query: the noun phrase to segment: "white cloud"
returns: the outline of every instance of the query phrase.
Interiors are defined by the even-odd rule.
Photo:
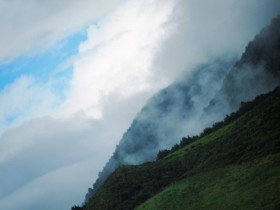
[[[64,114],[67,115],[80,111],[84,112],[86,115],[98,118],[102,117],[103,102],[113,95],[124,98],[152,89],[155,85],[150,83],[150,79],[153,73],[152,64],[155,55],[161,42],[166,38],[167,31],[164,25],[171,14],[173,7],[173,1],[167,1],[159,2],[152,0],[147,0],[143,1],[131,1],[110,17],[110,19],[99,26],[93,25],[88,29],[88,37],[86,41],[80,45],[79,57],[74,63],[74,69],[73,78],[70,84],[71,89],[69,90],[68,99],[62,107]]]
[[[0,40],[0,61],[4,61],[15,57],[27,52],[31,52],[30,50],[46,48],[67,35],[80,29],[86,24],[103,16],[114,8],[121,0],[104,0],[100,1],[96,0],[83,0],[79,1],[75,0],[50,0],[46,1],[30,0],[20,1],[22,0],[17,0],[7,1],[0,1],[0,23],[1,27]]]
[[[50,77],[47,83],[38,83],[35,77],[25,76],[19,78],[0,92],[0,131],[1,135],[0,140],[0,208],[8,210],[19,209],[48,209],[68,209],[64,204],[78,204],[111,154],[117,143],[137,112],[152,94],[175,78],[183,71],[194,64],[229,52],[237,54],[241,53],[245,44],[264,26],[275,13],[277,2],[272,0],[268,3],[252,0],[247,2],[231,0],[227,1],[219,0],[209,2],[194,0],[141,0],[132,0],[123,3],[114,13],[96,24],[92,24],[87,31],[87,40],[80,44],[79,52],[73,59],[73,74],[64,103],[53,90],[53,84],[59,82]],[[114,0],[98,1],[94,0],[74,1],[58,1],[14,0],[12,1],[0,1],[0,21],[1,25],[0,42],[0,60],[11,58],[34,49],[40,46],[44,48],[83,26],[84,24],[101,16],[120,1]],[[16,122],[7,125],[4,121],[10,117],[17,116]],[[78,175],[82,179],[75,179]]]
[[[3,131],[7,125],[18,125],[26,120],[27,120],[44,115],[50,114],[54,107],[59,101],[59,99],[52,91],[51,84],[42,84],[38,83],[34,77],[30,76],[21,76],[12,83],[0,91],[0,135]]]
[[[62,203],[80,203],[87,190],[112,153],[115,146],[137,112],[148,97],[157,89],[149,82],[152,72],[152,61],[160,44],[166,37],[164,25],[172,11],[172,1],[159,2],[151,0],[144,1],[132,1],[101,24],[99,30],[91,26],[88,30],[88,39],[81,46],[74,64],[73,75],[66,101],[60,109],[56,109],[59,99],[52,90],[52,78],[45,84],[36,82],[36,78],[28,76],[20,78],[0,92],[3,109],[1,115],[3,119],[12,114],[21,113],[14,125],[4,132],[0,140],[0,170],[5,172],[0,175],[1,188],[0,195],[0,207],[7,209],[25,208],[30,209],[45,205],[44,200],[48,200],[51,209],[66,209],[66,207],[61,207]],[[78,186],[79,179],[74,184],[77,191],[73,194],[64,180],[71,179],[73,182],[73,176],[68,176],[69,171],[62,169],[77,162],[82,162],[88,159],[92,159],[80,168],[84,180],[91,180]],[[102,118],[97,121],[91,118],[98,112],[102,113]],[[54,194],[59,198],[55,198],[52,193],[53,188],[62,194]],[[49,184],[47,188],[41,184],[45,182]],[[59,175],[53,171],[59,170]],[[54,118],[44,117],[48,115]],[[60,186],[57,182],[61,182]]]

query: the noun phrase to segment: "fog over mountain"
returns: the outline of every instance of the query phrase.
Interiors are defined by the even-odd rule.
[[[187,133],[191,135],[197,134],[208,123],[204,122],[203,124],[199,121],[199,117],[202,113],[204,106],[214,97],[216,92],[220,88],[225,75],[232,64],[231,60],[227,62],[215,61],[212,63],[200,66],[195,70],[193,74],[183,77],[168,87],[164,89],[151,98],[134,120],[131,125],[123,136],[113,155],[103,170],[99,175],[99,179],[96,184],[95,188],[99,186],[108,175],[114,171],[117,166],[124,164],[137,164],[149,161],[154,160],[159,150],[169,148],[181,139]]]
[[[280,14],[277,17],[273,18],[269,26],[262,29],[260,33],[255,36],[253,40],[249,42],[241,58],[233,67],[225,78],[221,88],[215,97],[207,108],[208,112],[221,113],[222,116],[228,113],[229,111],[237,109],[242,101],[247,101],[252,100],[255,96],[269,91],[279,84],[280,78],[280,70],[279,72],[280,64],[279,54],[280,48]]]
[[[0,21],[1,25],[0,46],[0,209],[11,210],[65,210],[76,204],[83,202],[88,187],[97,189],[91,185],[97,180],[100,171],[100,177],[95,186],[100,185],[105,177],[120,164],[134,164],[154,159],[158,150],[170,147],[181,140],[183,136],[197,134],[206,126],[225,115],[239,105],[239,101],[247,99],[249,88],[245,91],[237,86],[233,91],[234,100],[241,91],[245,96],[234,102],[234,107],[230,107],[226,98],[226,84],[224,78],[237,67],[235,63],[242,55],[248,42],[279,13],[280,0],[214,0],[210,1],[198,0],[95,0],[50,0],[42,2],[35,0],[2,1],[0,3]],[[258,83],[253,76],[250,83],[260,86],[258,91],[251,90],[250,99],[255,94],[269,89],[275,84]],[[262,70],[267,64],[256,65],[260,72],[258,78],[266,78],[270,81],[271,76],[263,75]],[[240,73],[240,78],[235,78],[232,83],[245,83]],[[255,71],[254,65],[249,64],[243,67]],[[215,108],[220,114],[210,115]]]
[[[260,94],[268,92],[280,84],[280,74],[279,70],[280,64],[280,15],[272,20],[271,24],[265,28],[250,42],[239,60],[235,62],[231,60],[227,62],[226,58],[221,61],[216,61],[200,66],[193,70],[191,74],[182,75],[180,79],[151,98],[150,100],[137,116],[127,131],[123,136],[114,153],[100,174],[98,179],[87,195],[87,199],[93,194],[103,182],[118,166],[123,165],[139,164],[148,161],[154,160],[159,150],[169,148],[176,143],[178,143],[181,137],[188,135],[192,136],[200,133],[206,127],[222,119],[228,114],[238,109],[241,102],[249,101]]]

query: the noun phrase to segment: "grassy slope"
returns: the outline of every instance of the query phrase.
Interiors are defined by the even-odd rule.
[[[206,136],[174,152],[161,160],[137,166],[123,166],[116,170],[107,180],[97,193],[90,200],[86,205],[86,209],[132,209],[141,204],[137,209],[261,209],[279,209],[280,183],[279,155],[280,147],[280,91],[278,90],[259,105],[237,120]]]
[[[216,169],[201,173],[196,174],[167,187],[161,192],[147,201],[137,208],[137,210],[147,209],[152,210],[187,209],[191,210],[202,209],[256,209],[264,210],[262,209],[280,209],[280,166],[280,154],[275,155],[269,155],[269,156],[244,163]]]

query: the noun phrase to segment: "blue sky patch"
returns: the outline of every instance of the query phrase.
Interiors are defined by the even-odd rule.
[[[86,34],[85,29],[84,31],[72,35],[63,40],[56,46],[60,47],[54,47],[44,52],[30,56],[31,55],[22,55],[8,63],[0,64],[0,90],[17,79],[19,77],[25,75],[31,75],[35,77],[38,82],[44,83],[48,81],[51,76],[53,76],[54,72],[60,64],[64,62],[72,56],[78,53],[78,47],[80,43],[86,39]],[[64,75],[69,78],[69,69],[65,70],[65,71],[55,75],[60,77]]]

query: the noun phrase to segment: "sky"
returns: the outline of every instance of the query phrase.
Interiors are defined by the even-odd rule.
[[[279,0],[215,0],[211,1],[193,0],[80,0],[50,0],[46,1],[30,0],[0,0],[0,162],[0,209],[13,210],[65,210],[76,204],[81,204],[87,191],[111,155],[122,136],[140,109],[153,94],[171,83],[183,73],[191,73],[194,66],[213,59],[230,56],[240,57],[247,43],[279,12],[280,4]]]

